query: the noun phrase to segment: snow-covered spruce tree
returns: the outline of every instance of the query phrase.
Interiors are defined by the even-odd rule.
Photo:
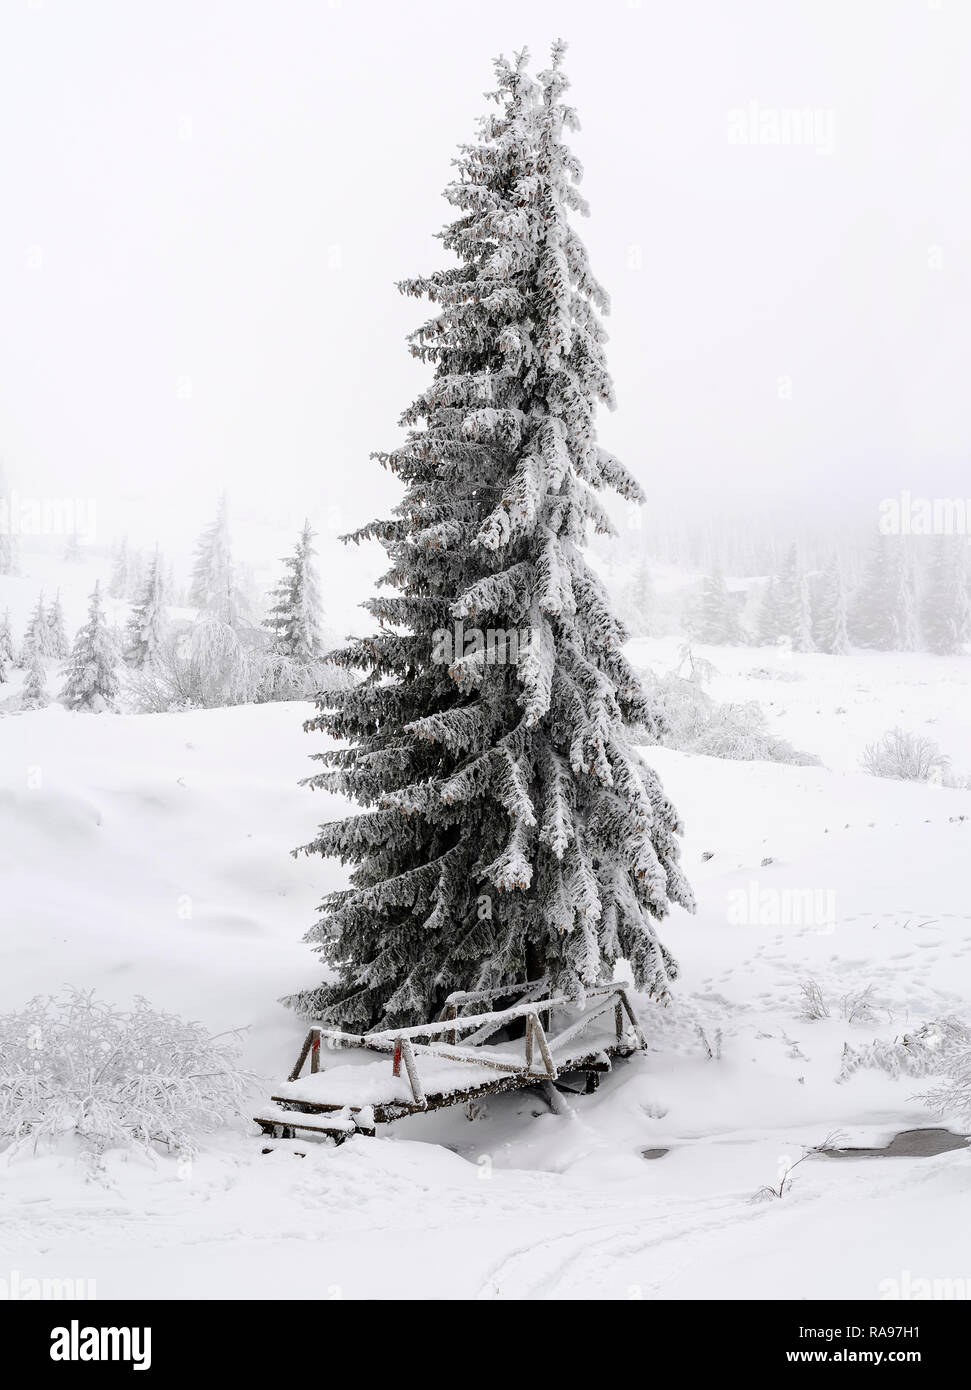
[[[645,558],[639,564],[630,582],[624,590],[622,600],[622,614],[625,625],[634,636],[645,637],[655,635],[657,627],[657,596],[649,563]]]
[[[800,565],[797,547],[793,545],[790,549],[778,583],[777,596],[780,635],[790,641],[793,652],[811,652],[814,647],[811,630],[810,606],[806,579]]]
[[[899,609],[901,595],[899,551],[900,538],[878,534],[875,538],[852,606],[850,631],[854,642],[863,647],[882,650],[892,650],[898,647],[901,628],[901,616]]]
[[[83,563],[84,557],[77,532],[73,531],[69,534],[62,553],[62,558],[64,562],[74,564],[79,564]]]
[[[238,609],[235,579],[228,525],[228,497],[223,493],[220,498],[215,519],[202,534],[196,546],[188,598],[191,606],[214,614],[222,621],[234,627]]]
[[[155,665],[163,643],[166,624],[162,562],[157,547],[150,561],[141,593],[128,622],[125,658],[127,664],[137,669]]]
[[[132,560],[129,550],[127,535],[120,542],[115,553],[113,566],[107,589],[109,597],[124,600],[130,597],[132,570]]]
[[[782,635],[782,616],[780,606],[779,583],[777,576],[770,576],[767,582],[759,611],[757,627],[757,640],[760,645],[776,645]]]
[[[273,636],[273,646],[281,655],[297,661],[307,661],[319,655],[322,648],[320,631],[321,617],[321,602],[318,578],[314,562],[313,531],[306,520],[293,555],[282,560],[288,572],[272,593],[273,602],[263,625]]]
[[[814,615],[813,632],[818,649],[828,654],[845,655],[849,650],[846,615],[846,602],[841,563],[838,556],[834,556],[827,568],[821,584],[818,610]]]
[[[17,546],[16,539],[5,530],[0,530],[0,575],[15,574],[17,569],[16,550]]]
[[[741,635],[736,606],[728,590],[721,570],[716,568],[704,581],[696,615],[693,625],[693,634],[697,641],[712,644],[722,644],[739,643]]]
[[[948,538],[941,536],[935,538],[930,560],[926,571],[921,604],[921,620],[924,642],[931,651],[943,655],[952,654],[959,650],[964,638],[966,605],[967,601],[963,569],[963,555],[961,549]]]
[[[0,618],[0,660],[9,666],[15,663],[15,652],[10,611],[7,607]]]
[[[145,554],[139,550],[131,550],[129,557],[129,570],[128,585],[125,598],[133,604],[141,594],[144,585],[147,569]]]
[[[919,607],[915,566],[912,552],[901,543],[895,551],[893,576],[894,588],[893,611],[895,615],[895,631],[894,648],[903,651],[915,651],[920,646]]]
[[[959,595],[957,608],[959,613],[957,623],[961,644],[971,642],[971,562],[968,557],[968,549],[962,546],[957,549],[956,565]]]
[[[65,627],[64,615],[59,590],[55,593],[55,599],[49,608],[47,614],[47,622],[48,640],[50,655],[59,661],[63,661],[69,653],[69,647]]]
[[[60,694],[61,701],[71,709],[98,712],[111,707],[118,693],[118,682],[115,668],[118,657],[114,641],[106,623],[101,603],[100,585],[96,584],[90,597],[88,621],[78,632],[65,670],[66,682]]]
[[[14,531],[12,512],[14,500],[9,487],[2,462],[0,462],[0,518],[4,522],[0,527],[0,575],[16,574],[19,570],[19,541]]]
[[[411,430],[403,446],[380,459],[407,487],[393,519],[368,524],[350,539],[378,538],[389,553],[388,593],[365,604],[382,629],[335,655],[339,663],[368,672],[362,685],[319,700],[320,714],[307,725],[348,743],[316,755],[327,768],[311,782],[344,793],[368,808],[362,814],[325,825],[306,850],[354,863],[350,888],[330,894],[311,936],[338,979],[289,999],[299,1011],[356,1029],[425,1020],[454,989],[489,988],[547,974],[553,986],[576,998],[626,956],[640,985],[662,994],[677,970],[654,928],[673,903],[694,906],[678,861],[679,820],[653,772],[624,738],[628,721],[659,733],[659,721],[621,650],[625,635],[581,552],[589,523],[606,532],[611,524],[594,494],[607,487],[640,501],[636,480],[595,442],[595,404],[612,402],[599,313],[608,307],[567,214],[586,209],[575,186],[581,171],[560,137],[576,116],[563,102],[562,43],[537,84],[526,74],[526,54],[496,64],[498,112],[482,121],[478,141],[462,148],[446,196],[459,213],[441,236],[459,264],[400,286],[405,293],[437,302],[436,314],[411,337],[413,355],[435,366],[434,379],[402,417]]]
[[[21,650],[19,664],[24,671],[30,669],[31,659],[35,652],[43,659],[52,655],[50,635],[44,603],[44,594],[41,592],[34,610],[28,622]]]
[[[22,709],[34,710],[46,707],[49,703],[49,697],[46,685],[46,674],[43,658],[35,646],[30,652],[27,658],[26,676],[22,687],[21,698]]]

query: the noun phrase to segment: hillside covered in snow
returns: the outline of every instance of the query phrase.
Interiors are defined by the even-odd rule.
[[[949,1014],[966,1017],[971,988],[971,906],[965,882],[971,832],[971,792],[878,779],[857,770],[863,735],[915,708],[938,730],[956,765],[970,761],[963,667],[941,660],[938,680],[908,686],[904,659],[872,653],[841,659],[842,706],[823,657],[787,656],[784,681],[730,670],[712,678],[720,696],[764,700],[772,728],[829,765],[810,767],[690,757],[671,749],[646,750],[686,820],[685,861],[698,897],[698,915],[669,917],[664,936],[683,969],[668,1006],[638,1000],[649,1052],[617,1065],[594,1095],[569,1097],[570,1116],[554,1116],[532,1092],[495,1097],[471,1123],[462,1109],[407,1120],[342,1146],[289,1142],[268,1155],[248,1121],[208,1142],[190,1162],[110,1152],[101,1181],[91,1184],[68,1153],[5,1157],[2,1248],[18,1269],[89,1270],[101,1296],[388,1297],[419,1260],[426,1297],[880,1297],[905,1270],[959,1278],[952,1230],[971,1214],[965,1152],[920,1158],[810,1158],[794,1169],[783,1197],[754,1200],[809,1149],[827,1142],[878,1147],[902,1130],[939,1123],[917,1097],[922,1079],[864,1065],[844,1075],[844,1051],[899,1038]],[[0,1009],[12,1010],[61,981],[123,1005],[141,993],[155,1006],[199,1019],[211,1030],[246,1029],[242,1061],[258,1073],[253,1103],[291,1067],[303,1029],[276,998],[317,980],[320,966],[301,940],[322,893],[340,881],[340,866],[289,856],[341,805],[297,786],[320,739],[301,731],[309,707],[291,703],[162,715],[74,715],[58,707],[0,718],[5,895],[17,904],[0,941]],[[668,652],[635,647],[632,656],[663,668]],[[807,1018],[806,984],[814,986],[826,1016]],[[467,1254],[459,1270],[448,1256],[458,1240]],[[765,665],[752,652],[738,652],[738,664]]]

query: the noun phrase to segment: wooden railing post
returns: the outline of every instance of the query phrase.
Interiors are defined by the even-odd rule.
[[[625,988],[619,988],[617,992],[623,1007],[628,1017],[640,1047],[646,1049],[647,1045],[646,1039],[629,999]]]
[[[527,1015],[532,1024],[532,1038],[537,1044],[548,1075],[551,1079],[557,1077],[557,1070],[548,1043],[545,1031],[537,1013]]]
[[[410,1040],[403,1037],[400,1041],[401,1051],[404,1057],[407,1074],[415,1103],[424,1108],[426,1104],[426,1099],[421,1084],[414,1054]]]
[[[311,1029],[307,1034],[297,1061],[288,1078],[291,1082],[298,1080],[302,1068],[310,1050],[315,1036],[315,1030]],[[319,1031],[317,1035],[319,1039]]]

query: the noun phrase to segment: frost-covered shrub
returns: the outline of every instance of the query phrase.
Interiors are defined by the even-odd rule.
[[[949,760],[934,741],[924,736],[915,734],[897,726],[888,731],[877,741],[867,746],[862,757],[862,767],[873,776],[901,780],[928,781],[942,778],[949,765]]]
[[[717,669],[711,661],[695,654],[690,642],[682,645],[679,651],[679,659],[678,664],[673,670],[672,675],[681,677],[695,685],[702,685],[712,680],[717,673]]]
[[[248,701],[260,703],[271,701],[304,700],[312,698],[319,692],[350,688],[355,682],[351,673],[322,657],[300,659],[272,651],[256,651],[249,654],[247,671],[249,684]]]
[[[840,1013],[842,1018],[849,1023],[863,1024],[872,1023],[877,1017],[872,998],[873,992],[873,985],[868,985],[862,989],[850,992],[843,996],[840,1002]]]
[[[765,730],[765,714],[756,702],[718,704],[694,681],[671,673],[660,678],[645,677],[645,683],[651,684],[665,728],[660,741],[664,746],[692,753],[730,760],[775,762],[805,766],[819,765],[819,758],[795,749],[788,741],[770,734]]]
[[[920,1098],[938,1113],[955,1115],[964,1122],[971,1122],[971,1030],[951,1017],[934,1026],[939,1029],[939,1041],[935,1051],[935,1064],[931,1070],[939,1079],[939,1085]]]
[[[354,683],[351,676],[323,657],[299,660],[272,650],[260,629],[235,629],[207,612],[193,626],[170,633],[161,644],[153,665],[130,674],[127,685],[129,703],[136,712],[154,713],[274,701],[308,699],[319,691],[343,688]]]
[[[829,1017],[830,1013],[829,1006],[818,983],[811,978],[801,982],[800,989],[801,999],[799,1016],[809,1021],[816,1021]]]
[[[931,1094],[936,1098],[944,1094],[958,1094],[963,1091],[965,1108],[971,1115],[971,1031],[952,1016],[926,1023],[915,1031],[890,1040],[876,1040],[857,1049],[845,1043],[838,1080],[843,1081],[860,1069],[875,1069],[885,1071],[892,1077],[941,1075],[945,1080],[941,1088]],[[953,1108],[953,1100],[945,1107],[929,1097],[923,1097],[939,1108]]]
[[[765,716],[759,704],[750,702],[743,704],[728,704],[715,707],[707,727],[700,732],[689,751],[719,758],[748,761],[752,760],[776,762],[804,766],[820,765],[819,757],[798,750],[786,740],[770,734],[765,729]]]
[[[94,992],[70,989],[55,997],[35,997],[22,1011],[0,1015],[0,1148],[26,1140],[75,1136],[92,1152],[120,1145],[155,1146],[191,1153],[198,1136],[222,1126],[239,1113],[253,1077],[238,1066],[239,1035],[211,1036],[202,1025],[153,1008],[141,997],[128,1012],[95,998]]]

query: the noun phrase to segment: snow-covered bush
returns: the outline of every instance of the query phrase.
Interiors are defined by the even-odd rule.
[[[939,1079],[939,1084],[920,1098],[939,1114],[953,1115],[965,1122],[971,1122],[971,1029],[950,1017],[931,1027],[937,1027],[938,1038],[934,1053],[935,1062],[931,1070]]]
[[[72,1135],[94,1154],[118,1145],[156,1146],[191,1153],[198,1136],[224,1125],[239,1113],[253,1077],[238,1067],[239,1035],[211,1036],[200,1024],[153,1008],[141,997],[129,1012],[96,998],[93,991],[70,989],[55,997],[34,997],[22,1011],[0,1015],[0,1148],[45,1137],[52,1141]]]
[[[838,1080],[844,1081],[860,1069],[883,1070],[893,1077],[938,1075],[944,1078],[940,1088],[923,1098],[938,1108],[954,1109],[954,1096],[971,1115],[971,1030],[952,1016],[924,1024],[915,1031],[890,1040],[878,1040],[857,1049],[845,1043]],[[941,1101],[945,1094],[948,1098],[946,1105]]]
[[[245,702],[247,679],[247,664],[246,651],[236,629],[211,613],[203,613],[189,633],[186,655],[191,686],[195,693],[194,703],[206,707],[211,707]]]
[[[830,1013],[829,1006],[817,982],[810,978],[801,983],[800,988],[801,997],[800,1010],[800,1017],[809,1021],[816,1021],[829,1017]]]
[[[154,713],[311,698],[319,691],[345,688],[354,683],[352,676],[323,657],[298,660],[271,649],[260,629],[235,629],[207,612],[193,625],[169,633],[159,645],[153,665],[130,673],[126,687],[130,705],[136,712]]]
[[[820,759],[814,755],[802,752],[786,740],[770,734],[765,729],[765,716],[760,706],[753,701],[742,704],[728,704],[714,707],[707,725],[696,737],[689,751],[719,758],[748,761],[767,761],[806,766],[820,765]]]
[[[250,652],[248,661],[249,701],[259,703],[271,701],[308,700],[320,692],[348,689],[356,683],[350,673],[323,657],[298,659],[270,649]]]
[[[756,702],[718,705],[694,680],[686,679],[672,673],[659,678],[644,674],[645,683],[651,683],[665,727],[660,742],[665,746],[687,752],[725,759],[747,761],[767,761],[806,766],[819,765],[819,758],[796,749],[787,741],[765,731],[765,714]]]
[[[193,708],[195,692],[188,655],[186,632],[182,630],[169,630],[161,642],[152,666],[129,672],[125,682],[126,701],[129,707],[137,713],[162,713]]]
[[[873,988],[872,984],[857,991],[852,991],[843,996],[840,1002],[840,1013],[842,1018],[849,1023],[862,1024],[872,1023],[877,1016],[872,997],[873,993]]]
[[[942,778],[949,765],[949,760],[933,740],[896,726],[884,734],[881,739],[867,746],[862,757],[862,767],[873,776],[900,780],[929,781]]]

